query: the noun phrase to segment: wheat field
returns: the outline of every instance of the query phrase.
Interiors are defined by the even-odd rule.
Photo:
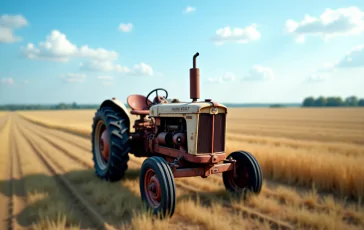
[[[177,191],[177,209],[172,219],[160,220],[147,213],[140,199],[139,182],[139,168],[145,158],[137,158],[131,155],[128,171],[124,179],[116,183],[110,183],[100,180],[95,176],[91,154],[90,132],[94,110],[62,111],[24,111],[0,113],[0,205],[0,216],[3,221],[0,229],[12,228],[29,229],[203,229],[364,229],[364,207],[362,202],[364,192],[364,109],[354,108],[319,108],[315,109],[293,108],[230,108],[228,112],[227,129],[227,153],[237,150],[244,150],[250,152],[256,157],[262,168],[264,176],[262,192],[257,196],[251,196],[246,200],[233,198],[224,190],[221,175],[209,177],[205,179],[198,177],[176,179]]]

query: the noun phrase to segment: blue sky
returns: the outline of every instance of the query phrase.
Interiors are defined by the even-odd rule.
[[[147,94],[156,87],[167,88],[170,98],[178,98],[184,101],[189,100],[189,70],[192,66],[192,56],[197,52],[201,53],[196,62],[201,72],[201,99],[210,98],[219,102],[301,102],[305,96],[345,96],[354,95],[364,98],[364,1],[310,1],[216,1],[191,0],[159,1],[52,1],[36,0],[30,1],[3,0],[0,4],[0,103],[57,103],[61,102],[100,103],[107,98],[115,97],[125,102],[129,94]]]

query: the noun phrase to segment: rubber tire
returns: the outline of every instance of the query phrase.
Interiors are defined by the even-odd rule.
[[[227,158],[231,157],[237,161],[237,164],[243,164],[248,167],[248,175],[249,173],[248,186],[244,188],[250,192],[252,192],[256,194],[259,194],[261,190],[262,186],[263,174],[260,166],[258,162],[254,156],[250,153],[245,151],[235,151],[230,154]],[[228,171],[222,173],[223,180],[225,188],[229,191],[233,193],[238,194],[242,192],[243,191],[238,191],[233,188],[228,181],[229,181],[229,176],[234,172],[232,171]]]
[[[148,209],[152,211],[154,215],[160,215],[160,219],[167,217],[172,217],[174,213],[176,204],[176,187],[173,174],[167,162],[161,157],[154,156],[146,159],[143,163],[141,167],[140,180],[139,179],[140,184],[141,200],[146,204]],[[160,206],[155,209],[149,205],[148,200],[147,202],[144,186],[144,178],[146,173],[148,169],[153,169],[157,176],[160,184],[161,190],[161,199]]]
[[[111,107],[102,107],[97,110],[93,119],[92,132],[92,150],[94,165],[95,170],[98,177],[105,180],[113,182],[121,180],[123,178],[128,167],[127,163],[129,160],[130,143],[129,136],[129,127],[127,122],[128,120],[123,115],[123,114],[116,111]],[[100,168],[97,162],[95,154],[95,133],[97,124],[100,119],[103,120],[106,127],[108,131],[109,143],[109,154],[108,165],[104,170]]]

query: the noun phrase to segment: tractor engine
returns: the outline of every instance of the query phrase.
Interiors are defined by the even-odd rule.
[[[182,151],[187,151],[187,129],[186,120],[182,117],[153,117],[147,118],[143,117],[142,119],[136,120],[134,124],[135,132],[131,136],[131,151],[136,156],[142,157],[143,156],[149,156],[153,144]]]
[[[154,105],[150,109],[150,115],[155,120],[154,143],[158,146],[188,153],[194,155],[221,153],[225,151],[226,115],[227,111],[226,107],[214,102],[204,101],[206,102],[188,103],[175,103]],[[166,148],[164,151],[168,151]]]
[[[177,149],[182,151],[186,151],[187,147],[187,128],[185,119],[182,117],[159,117],[154,119],[156,119],[156,142],[158,145],[170,148]]]

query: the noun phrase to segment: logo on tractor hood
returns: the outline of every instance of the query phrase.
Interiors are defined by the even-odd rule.
[[[210,114],[218,114],[218,108],[214,107],[213,106],[210,110]]]

